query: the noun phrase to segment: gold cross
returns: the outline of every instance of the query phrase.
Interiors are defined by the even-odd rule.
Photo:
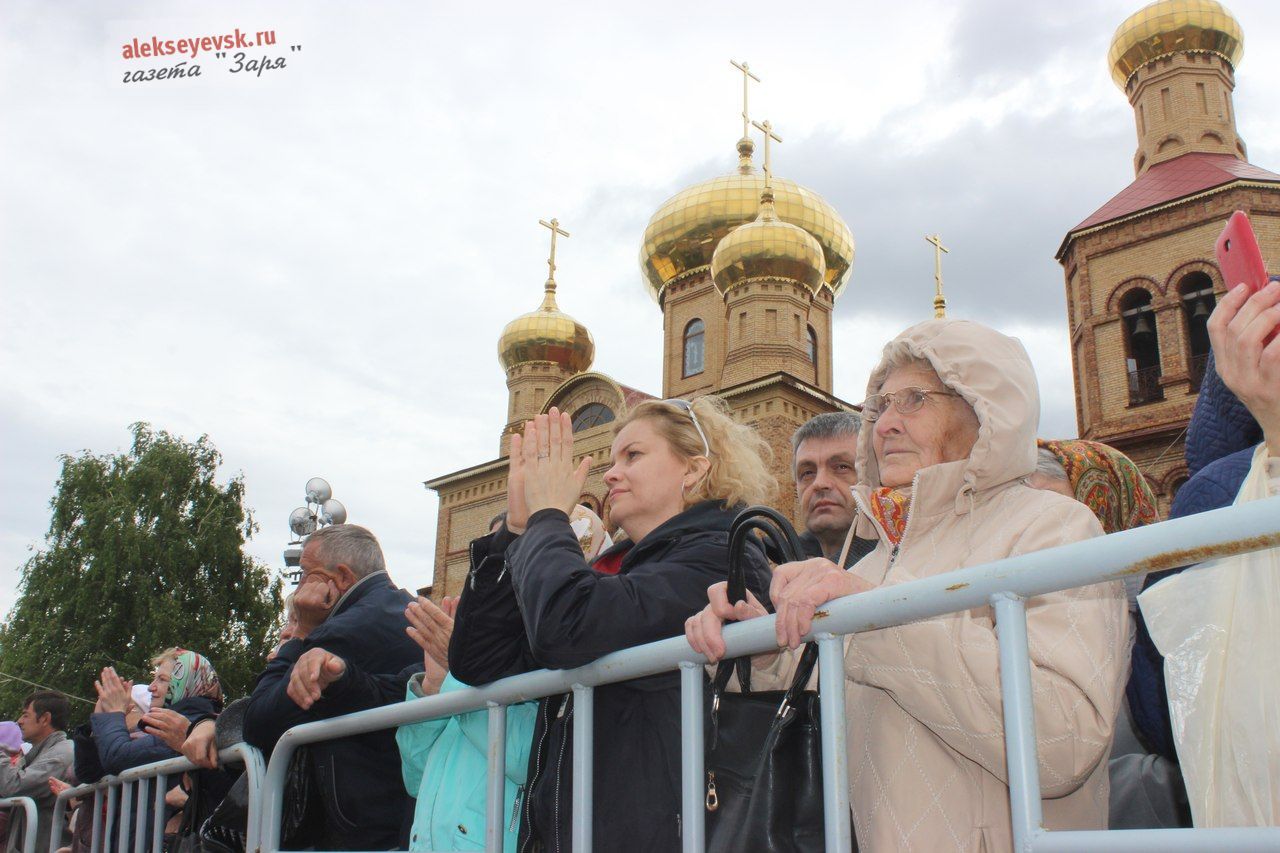
[[[742,113],[743,123],[743,137],[747,138],[749,131],[748,96],[748,90],[749,80],[753,80],[757,82],[761,82],[760,78],[750,71],[749,64],[745,61],[740,64],[732,59],[730,64],[743,73],[743,108]]]
[[[549,271],[548,285],[549,289],[554,289],[555,284],[554,277],[554,273],[556,269],[555,259],[557,234],[567,238],[571,234],[559,227],[558,219],[553,218],[548,222],[543,220],[539,220],[539,224],[551,230],[551,238],[550,255],[548,259]]]
[[[765,187],[771,187],[771,180],[772,176],[771,167],[770,140],[779,143],[783,141],[780,136],[776,135],[773,131],[771,123],[766,119],[763,124],[753,121],[750,124],[764,133],[764,163]]]
[[[949,253],[948,249],[942,245],[938,234],[924,236],[926,241],[933,245],[935,250],[935,273],[936,291],[934,300],[935,318],[940,319],[945,318],[945,298],[943,292],[943,281],[941,257],[942,253]]]

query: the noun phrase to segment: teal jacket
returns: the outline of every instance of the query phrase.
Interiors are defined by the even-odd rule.
[[[402,761],[402,774],[408,794],[417,798],[409,846],[410,851],[441,850],[484,850],[485,834],[488,719],[487,711],[478,711],[402,726],[395,733]],[[504,801],[504,851],[511,853],[516,847],[520,816],[518,811],[523,793],[538,702],[528,702],[507,707],[506,779]],[[406,701],[422,698],[420,673],[409,680]],[[440,693],[467,688],[447,674]]]

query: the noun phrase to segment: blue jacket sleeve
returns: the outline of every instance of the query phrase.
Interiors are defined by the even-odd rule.
[[[566,515],[558,510],[544,510],[532,516],[528,527],[507,557],[534,658],[549,668],[575,668],[617,650],[683,634],[685,620],[705,605],[708,586],[726,577],[727,534],[710,532],[685,536],[666,552],[632,566],[625,574],[609,575],[594,571],[587,563]],[[759,596],[759,572],[749,572],[749,586]]]
[[[451,717],[443,717],[400,726],[396,732],[396,741],[401,755],[402,775],[409,796],[416,798],[420,792],[428,756],[447,727]],[[421,679],[411,676],[405,690],[405,701],[413,701],[424,697],[420,690]],[[460,683],[446,677],[445,686],[451,681],[456,685]]]
[[[102,767],[109,773],[116,774],[130,768],[175,757],[180,755],[153,735],[148,734],[133,739],[125,725],[125,715],[119,712],[106,713],[95,713],[91,715],[91,722]]]

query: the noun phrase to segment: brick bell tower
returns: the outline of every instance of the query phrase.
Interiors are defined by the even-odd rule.
[[[1080,436],[1113,445],[1133,458],[1152,485],[1162,517],[1187,475],[1184,458],[1185,434],[1210,350],[1205,321],[1226,288],[1214,256],[1215,240],[1234,209],[1248,212],[1266,258],[1280,263],[1280,176],[1247,162],[1245,144],[1237,132],[1232,98],[1236,70],[1243,53],[1243,31],[1234,17],[1215,0],[1161,0],[1134,13],[1115,31],[1108,57],[1112,75],[1134,108],[1138,145],[1134,158],[1135,181],[1067,233],[1056,257],[1064,268]]]

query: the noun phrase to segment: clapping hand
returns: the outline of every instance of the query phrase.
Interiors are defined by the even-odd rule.
[[[407,634],[424,650],[424,668],[423,693],[429,695],[438,691],[448,670],[448,648],[454,625],[454,619],[459,599],[455,597],[445,597],[438,607],[429,599],[420,596],[406,607],[405,616],[411,624],[406,628]]]
[[[573,434],[571,417],[552,406],[548,415],[539,415],[525,426],[524,436],[513,436],[511,457],[520,456],[520,478],[523,482],[527,514],[531,515],[543,509],[554,508],[569,513],[578,502],[592,461],[590,456],[586,457],[577,465],[573,465]]]
[[[100,678],[95,684],[99,699],[96,708],[107,713],[125,713],[132,702],[131,690],[134,682],[120,679],[113,667],[106,667],[101,671]]]

